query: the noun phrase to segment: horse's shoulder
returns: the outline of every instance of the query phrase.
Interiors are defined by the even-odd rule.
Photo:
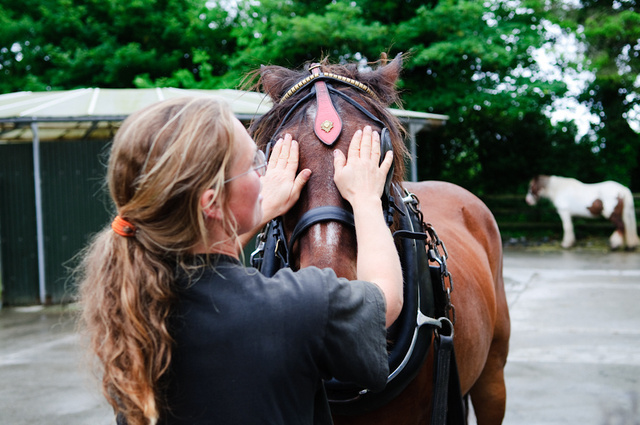
[[[431,220],[435,222],[440,220],[451,223],[455,222],[460,225],[467,226],[474,222],[478,224],[485,229],[496,227],[493,215],[484,202],[471,192],[464,188],[452,183],[441,181],[422,181],[420,182],[404,182],[403,187],[410,192],[415,194],[420,201],[422,210],[427,221]]]
[[[501,275],[500,271],[502,252],[502,242],[498,226],[492,213],[480,198],[461,186],[442,181],[423,181],[421,182],[407,182],[403,183],[404,188],[418,197],[425,222],[432,224],[441,239],[447,246],[448,252],[457,259],[449,262],[452,270],[468,275],[470,273],[480,277],[489,270],[497,285]]]
[[[437,203],[439,199],[445,199],[449,201],[456,201],[463,204],[476,203],[483,204],[478,197],[466,189],[458,185],[449,182],[432,180],[434,181],[406,182],[403,183],[403,187],[410,192],[415,193],[419,198],[422,194],[431,198]]]

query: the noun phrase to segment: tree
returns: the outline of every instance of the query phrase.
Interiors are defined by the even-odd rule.
[[[635,2],[618,2],[607,10],[591,2],[586,2],[584,13],[585,38],[589,46],[589,52],[596,77],[593,83],[582,97],[600,115],[601,123],[596,132],[600,142],[602,163],[599,171],[601,176],[615,179],[636,189],[640,189],[640,137],[630,126],[630,113],[640,107],[640,96],[638,92],[638,75],[640,71],[640,14],[634,10]]]
[[[429,156],[439,149],[442,160],[446,166],[440,174],[432,174],[429,169],[422,169],[422,178],[448,179],[480,193],[520,190],[540,168],[541,159],[546,157],[551,144],[549,119],[542,112],[545,106],[564,93],[564,84],[546,80],[539,70],[531,52],[545,41],[543,25],[533,9],[513,8],[506,2],[493,2],[491,6],[470,1],[442,1],[434,8],[421,8],[413,19],[399,25],[399,33],[407,33],[409,45],[414,45],[415,56],[403,78],[405,93],[406,104],[413,109],[445,113],[451,117],[450,123],[426,143],[430,149],[422,155]]]
[[[523,191],[530,177],[541,172],[569,175],[587,180],[613,178],[640,188],[640,142],[630,122],[640,111],[637,83],[640,29],[634,1],[582,1],[579,7],[568,7],[564,0],[404,0],[400,2],[387,0],[240,0],[226,3],[201,0],[134,0],[130,2],[107,2],[95,0],[0,0],[0,91],[67,89],[79,87],[131,87],[238,88],[246,73],[266,63],[294,68],[327,56],[334,61],[357,61],[364,69],[383,52],[408,54],[400,85],[406,109],[449,114],[449,124],[433,133],[419,135],[419,177],[454,181],[478,193]],[[588,48],[585,63],[562,59],[557,65],[563,70],[589,68],[596,78],[580,98],[600,119],[588,135],[576,143],[577,128],[572,122],[549,123],[548,110],[567,92],[563,81],[544,74],[533,56],[541,47],[553,43],[555,36],[546,30],[552,22],[568,34],[575,34]]]
[[[639,124],[638,113],[640,109],[639,76],[640,70],[640,14],[635,0],[608,0],[602,1],[582,0],[577,7],[568,7],[560,1],[551,2],[549,17],[569,31],[575,33],[586,47],[586,55],[584,63],[579,64],[593,72],[594,78],[578,99],[588,106],[593,114],[600,119],[591,125],[591,131],[580,143],[591,146],[596,161],[593,168],[584,170],[585,177],[592,181],[613,179],[629,186],[634,190],[640,190],[640,138],[637,133]],[[631,124],[635,124],[635,131]]]
[[[205,71],[206,76],[227,73],[227,57],[235,48],[230,32],[230,13],[212,2],[209,6],[198,0],[136,0],[129,2],[107,2],[99,0],[26,0],[20,2],[0,0],[0,24],[4,30],[0,34],[0,93],[22,90],[70,89],[80,87],[132,87],[136,76],[148,81],[171,76],[177,69],[189,69],[191,74],[190,83],[198,81],[203,57],[207,57]]]

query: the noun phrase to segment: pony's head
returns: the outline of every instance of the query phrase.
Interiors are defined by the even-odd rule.
[[[538,175],[530,180],[527,194],[525,198],[526,203],[531,206],[536,205],[540,198],[546,196],[546,188],[549,180],[549,176],[543,175]]]
[[[277,66],[264,66],[255,73],[259,76],[258,87],[271,97],[274,107],[252,126],[251,132],[259,147],[265,149],[267,145],[288,133],[300,144],[300,160],[299,169],[310,168],[312,175],[303,192],[299,201],[283,219],[286,237],[290,239],[296,225],[307,211],[320,207],[328,206],[350,211],[350,206],[340,195],[333,181],[333,150],[340,149],[346,154],[352,137],[355,131],[369,125],[378,132],[388,129],[388,147],[394,151],[394,171],[390,177],[392,182],[400,182],[403,178],[407,151],[404,142],[404,130],[399,121],[387,108],[392,104],[399,104],[398,94],[395,86],[401,71],[402,55],[398,56],[388,64],[384,55],[374,70],[360,70],[356,64],[330,64],[326,59],[318,64],[308,64],[301,70],[296,71]],[[310,265],[333,268],[340,277],[355,278],[355,264],[356,246],[354,229],[340,220],[329,219],[310,226],[300,233],[296,234],[291,257],[298,260],[292,267],[304,267]]]

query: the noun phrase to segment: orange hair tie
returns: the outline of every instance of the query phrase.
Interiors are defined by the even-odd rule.
[[[117,215],[111,224],[113,231],[119,235],[125,237],[130,237],[134,236],[136,231],[136,227],[132,224],[118,215]]]

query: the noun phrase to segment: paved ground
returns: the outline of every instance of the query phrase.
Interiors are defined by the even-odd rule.
[[[640,253],[595,251],[560,251],[544,253],[506,251],[504,272],[511,315],[512,331],[511,348],[506,372],[508,393],[507,412],[504,425],[548,425],[563,424],[600,425],[609,424],[632,425],[640,424],[640,277]]]
[[[39,307],[26,307],[28,308],[4,309],[0,310],[0,425],[114,425],[113,417],[100,395],[96,382],[87,371],[85,357],[79,348],[78,339],[74,330],[73,312],[63,312],[58,308],[43,309]]]
[[[511,350],[507,370],[508,403],[505,425],[614,425],[640,425],[640,253],[584,251],[531,252],[509,249],[505,254],[504,270],[512,322]],[[0,309],[0,425],[113,425],[113,419],[85,367],[74,330],[72,312],[37,308]]]

